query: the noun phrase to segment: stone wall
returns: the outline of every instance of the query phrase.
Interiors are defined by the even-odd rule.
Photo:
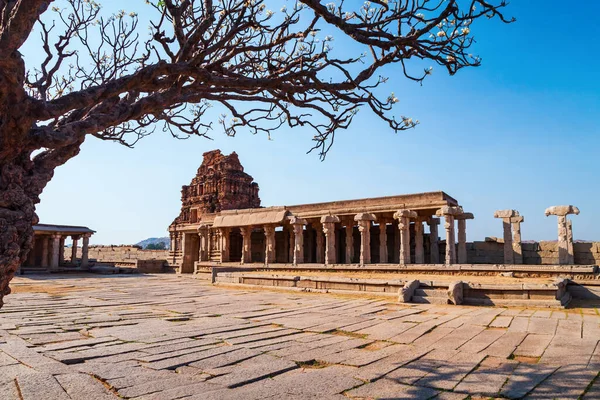
[[[482,241],[478,242],[467,243],[468,263],[477,264],[502,264],[504,259],[503,252],[504,243],[501,241]],[[550,264],[558,264],[558,242],[542,241],[541,242],[527,243],[522,243],[523,259],[523,263],[531,265]],[[575,264],[587,265],[594,264],[600,264],[600,242],[583,242],[579,243],[574,243],[574,247]],[[443,257],[444,246],[441,246],[441,261]]]
[[[136,264],[136,260],[168,260],[168,250],[143,250],[136,246],[131,246],[122,245],[118,246],[89,246],[89,259],[94,259],[100,262],[113,263],[117,263]],[[71,248],[65,248],[64,252],[65,256],[65,260],[70,260],[71,256]],[[80,259],[82,250],[80,246],[77,250],[77,257]]]

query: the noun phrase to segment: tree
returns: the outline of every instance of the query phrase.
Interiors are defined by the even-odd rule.
[[[358,6],[350,1],[324,4],[318,0],[291,1],[273,13],[263,0],[160,0],[147,6],[154,14],[147,40],[139,37],[138,15],[122,12],[104,17],[98,4],[93,0],[0,0],[0,305],[18,265],[25,260],[32,245],[32,224],[39,222],[34,209],[55,168],[77,155],[87,135],[129,146],[158,127],[176,137],[192,135],[207,136],[217,125],[231,137],[240,129],[267,134],[283,126],[303,126],[314,130],[313,148],[324,158],[338,130],[348,128],[359,108],[368,108],[397,132],[414,127],[418,123],[407,117],[396,118],[390,113],[397,96],[381,95],[379,87],[386,80],[379,75],[381,68],[394,63],[406,78],[421,83],[432,69],[415,71],[410,59],[440,65],[452,75],[464,67],[478,66],[481,59],[470,54],[472,22],[486,17],[511,22],[502,15],[505,0],[493,5],[484,0],[373,0]],[[366,51],[360,55],[332,51],[330,32],[344,36]],[[45,58],[40,65],[27,65],[20,50],[25,43],[38,39]],[[210,119],[212,105],[224,110],[221,117]]]
[[[145,249],[148,250],[166,250],[166,246],[164,242],[159,242],[155,243],[151,243],[147,245]]]

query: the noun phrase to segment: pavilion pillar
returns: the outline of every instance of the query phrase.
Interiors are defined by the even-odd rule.
[[[422,217],[417,217],[415,221],[414,229],[415,237],[415,264],[425,264],[424,251],[424,241],[423,243],[424,228],[423,224],[424,220]]]
[[[314,226],[316,238],[316,263],[325,263],[324,256],[324,236],[321,224],[317,222]]]
[[[573,240],[572,227],[572,223],[567,219],[567,215],[572,214],[578,215],[580,211],[577,207],[570,205],[566,205],[564,206],[555,206],[547,208],[545,211],[545,216],[554,215],[558,216],[558,242],[559,264],[573,264],[574,262]]]
[[[498,210],[494,212],[494,218],[502,219],[503,227],[504,253],[504,264],[515,264],[515,257],[513,245],[512,219],[520,216],[518,211],[510,209],[505,210]]]
[[[225,262],[229,262],[230,248],[230,228],[219,228],[220,244],[219,252],[220,258],[221,263]]]
[[[355,216],[354,220],[358,222],[358,227],[360,234],[361,239],[360,248],[360,265],[371,264],[370,243],[370,229],[372,222],[376,220],[375,215],[368,213],[360,213]]]
[[[430,264],[440,264],[439,255],[439,239],[438,226],[440,223],[440,219],[435,217],[430,217],[427,222],[429,226],[430,230],[429,241],[430,239]]]
[[[340,222],[339,217],[331,215],[326,216],[322,216],[320,221],[323,227],[323,232],[325,236],[325,251],[324,264],[326,265],[337,264],[337,256],[335,238],[336,240],[335,229],[335,225]]]
[[[51,244],[52,245],[51,250],[51,259],[50,266],[52,270],[54,270],[58,269],[59,263],[59,249],[61,236],[58,234],[54,234],[50,237],[52,237]]]
[[[398,210],[394,215],[394,219],[398,219],[398,226],[400,234],[399,259],[399,264],[402,265],[410,264],[410,219],[413,218],[413,219],[417,217],[417,213],[413,211],[404,209],[402,210]]]
[[[170,232],[170,251],[173,252],[176,250],[176,233],[174,232]]]
[[[345,258],[346,264],[351,264],[353,259],[354,253],[354,242],[353,240],[354,224],[353,220],[349,220],[346,222],[345,233]]]
[[[290,223],[293,229],[294,236],[293,258],[293,262],[292,260],[294,266],[304,263],[304,227],[308,222],[304,219],[293,216],[290,221]]]
[[[287,262],[291,264],[293,264],[294,260],[295,237],[294,228],[290,224],[290,226],[287,232],[288,232],[288,253]]]
[[[463,213],[461,207],[444,206],[436,212],[436,216],[443,216],[445,222],[444,226],[446,231],[446,240],[445,265],[451,265],[456,263],[456,242],[454,222],[455,220],[455,216]]]
[[[388,258],[387,235],[387,220],[381,219],[380,217],[379,224],[379,262],[384,264],[388,263]]]
[[[252,262],[251,251],[251,242],[252,226],[247,226],[245,227],[241,227],[240,230],[242,237],[242,248],[241,263],[243,264]]]
[[[61,236],[59,242],[59,265],[64,264],[64,255],[65,241],[65,237],[63,236]]]
[[[208,240],[209,231],[209,227],[206,225],[202,225],[198,228],[199,244],[199,251],[198,258],[200,262],[208,261],[208,256],[209,250],[208,246],[209,238]]]
[[[265,237],[266,241],[265,252],[265,265],[269,265],[269,263],[275,262],[275,227],[271,225],[265,225],[264,228]]]
[[[41,266],[44,267],[48,267],[49,265],[49,238],[44,235],[45,236],[41,236],[42,240],[42,253]]]
[[[77,257],[78,244],[79,236],[72,236],[72,240],[71,257],[71,263],[74,264],[76,263]]]
[[[521,224],[524,220],[524,216],[519,216],[517,217],[512,217],[510,220],[512,227],[512,236],[513,258],[514,264],[523,264],[522,242],[521,233]]]
[[[463,213],[455,216],[457,222],[458,238],[458,252],[457,259],[459,264],[466,264],[467,262],[466,234],[466,220],[475,218],[472,213]]]
[[[82,247],[82,251],[81,268],[85,270],[87,270],[89,266],[88,256],[89,250],[89,239],[91,235],[91,234],[87,233],[83,234]]]

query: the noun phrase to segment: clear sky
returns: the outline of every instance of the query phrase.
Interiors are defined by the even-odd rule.
[[[452,78],[438,67],[423,86],[402,79],[398,69],[385,70],[390,79],[384,90],[395,93],[400,100],[396,107],[397,114],[408,115],[422,123],[413,130],[395,134],[366,109],[360,112],[350,130],[338,132],[335,145],[323,163],[316,154],[305,154],[312,144],[310,131],[282,129],[270,139],[245,133],[231,139],[214,130],[212,140],[196,138],[180,141],[160,132],[146,138],[133,149],[89,137],[78,156],[58,169],[42,196],[38,211],[42,223],[85,225],[97,231],[90,242],[98,244],[131,244],[148,237],[167,236],[167,227],[180,210],[180,188],[191,180],[201,162],[203,152],[218,148],[227,153],[236,150],[246,171],[259,183],[262,206],[284,205],[442,190],[459,200],[465,210],[475,213],[475,220],[467,222],[468,241],[502,235],[501,222],[493,218],[493,210],[515,208],[526,218],[522,228],[523,240],[553,240],[557,237],[556,217],[544,217],[545,207],[570,203],[579,207],[582,214],[573,217],[574,239],[600,240],[600,134],[600,89],[597,17],[600,13],[600,2],[588,0],[573,6],[562,0],[514,0],[506,12],[518,20],[511,26],[488,20],[473,28],[477,43],[474,52],[484,58],[482,67],[462,70]],[[126,2],[128,9],[144,15],[144,0]],[[107,11],[120,9],[125,2],[101,1]],[[333,50],[342,53],[353,48],[341,45],[337,34]],[[34,60],[36,48],[24,47],[25,54]],[[274,11],[287,2],[270,0]]]

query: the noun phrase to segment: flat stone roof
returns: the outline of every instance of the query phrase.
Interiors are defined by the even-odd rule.
[[[90,229],[90,228],[83,226],[58,225],[52,224],[38,224],[33,226],[34,233],[46,234],[57,233],[75,234],[78,233],[82,234],[85,233],[96,233],[96,231]]]

